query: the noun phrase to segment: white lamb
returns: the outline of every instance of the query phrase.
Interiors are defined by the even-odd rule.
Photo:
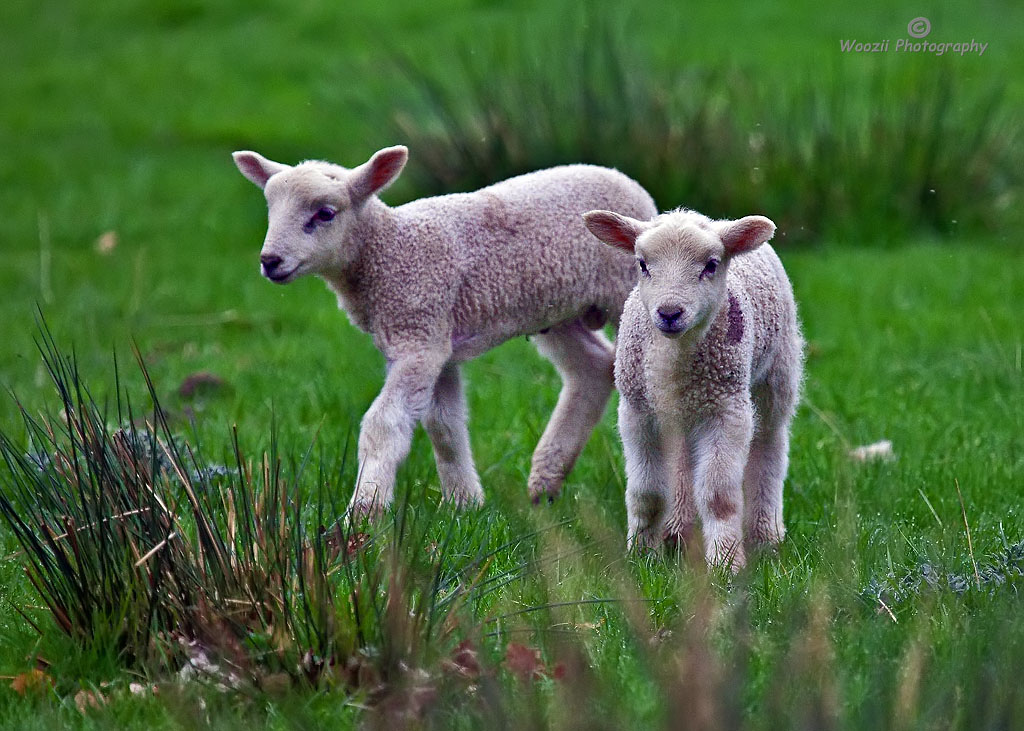
[[[775,545],[783,539],[783,484],[788,464],[789,428],[797,403],[802,374],[803,346],[791,285],[781,263],[768,241],[776,231],[772,220],[756,215],[733,221],[714,221],[694,211],[678,210],[645,222],[606,211],[585,213],[586,226],[602,241],[634,254],[642,276],[626,303],[619,332],[614,380],[620,392],[619,427],[624,446],[627,478],[628,537],[631,547],[652,548],[662,540],[686,543],[697,515],[701,517],[707,562],[739,569],[745,562],[743,535],[753,545]]]
[[[564,383],[557,405],[534,453],[528,486],[532,499],[555,496],[603,411],[613,385],[614,350],[599,328],[609,320],[617,325],[625,299],[637,280],[631,257],[595,242],[582,224],[581,213],[594,208],[614,208],[646,220],[657,213],[652,199],[641,186],[616,170],[582,165],[558,167],[517,177],[475,192],[422,199],[392,209],[376,196],[399,175],[408,158],[405,146],[382,149],[354,170],[321,161],[307,161],[293,167],[273,162],[253,152],[234,152],[235,163],[244,176],[264,189],[269,211],[268,230],[260,258],[263,275],[282,284],[311,273],[323,277],[354,324],[369,334],[388,362],[384,388],[363,418],[358,447],[360,472],[350,506],[356,515],[380,510],[391,502],[397,468],[408,453],[415,424],[421,420],[433,444],[443,495],[460,505],[483,503],[483,494],[471,454],[459,364],[511,338],[532,334],[540,352],[554,364]]]

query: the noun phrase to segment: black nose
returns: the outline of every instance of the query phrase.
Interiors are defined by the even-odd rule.
[[[260,256],[260,261],[265,270],[268,274],[272,273],[279,267],[282,262],[282,258],[275,255],[265,254]]]
[[[657,311],[658,315],[666,324],[671,325],[675,324],[681,317],[683,313],[682,309],[678,308],[661,308],[659,307]]]

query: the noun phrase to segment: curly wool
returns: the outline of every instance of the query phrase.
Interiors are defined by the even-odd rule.
[[[613,201],[640,216],[650,217],[655,204],[640,186],[618,171],[589,165],[571,165],[525,174],[471,193],[432,197],[391,208],[375,198],[367,202],[351,235],[360,245],[359,256],[344,270],[322,275],[339,297],[339,303],[358,327],[371,334],[387,358],[392,351],[443,338],[451,339],[454,361],[467,360],[515,336],[533,334],[597,309],[616,324],[636,276],[631,258],[601,245],[586,232],[579,215],[595,205],[610,205]]]
[[[762,382],[769,366],[778,358],[789,357],[793,336],[802,344],[791,286],[776,252],[766,243],[756,250],[739,256],[729,264],[727,276],[728,296],[705,334],[684,357],[677,358],[663,346],[669,345],[656,330],[637,292],[633,292],[627,300],[618,335],[615,380],[621,396],[639,410],[652,413],[660,407],[676,413],[689,425],[695,424],[703,414],[715,410],[724,398],[737,393],[747,393]]]

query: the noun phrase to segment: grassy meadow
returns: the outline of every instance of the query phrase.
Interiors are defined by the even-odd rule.
[[[921,8],[877,2],[825,11],[813,3],[615,6],[449,0],[424,3],[145,2],[15,3],[0,9],[0,247],[0,384],[13,395],[0,397],[0,504],[12,507],[0,529],[0,728],[331,728],[363,726],[454,728],[1015,728],[1023,725],[1021,584],[1024,567],[1024,324],[1020,117],[1024,94],[1023,7],[1001,2]],[[330,540],[357,473],[352,451],[359,420],[383,382],[383,359],[315,279],[274,287],[257,273],[266,210],[261,194],[233,168],[230,151],[250,148],[286,162],[321,156],[349,166],[398,141],[410,144],[410,166],[384,198],[390,203],[477,185],[530,168],[578,160],[614,165],[642,180],[663,209],[685,204],[721,218],[763,212],[781,224],[776,246],[793,282],[809,346],[804,400],[793,431],[784,546],[730,579],[681,556],[626,556],[623,460],[611,404],[555,505],[532,508],[524,491],[531,454],[557,398],[558,376],[524,339],[508,343],[465,366],[472,445],[489,503],[480,511],[457,514],[441,503],[429,440],[419,431],[399,476],[400,506],[382,523]],[[157,399],[167,420],[157,437],[184,445],[178,465],[226,467],[196,481],[194,504],[175,475],[161,477],[183,527],[179,565],[101,555],[97,546],[143,546],[162,525],[138,519],[123,535],[91,529],[76,549],[55,534],[104,523],[94,501],[124,487],[114,475],[63,494],[22,456],[47,452],[45,435],[27,428],[20,412],[60,427],[62,407],[39,351],[40,315],[97,405],[94,440],[114,450],[119,392],[141,424]],[[902,39],[909,19],[925,14],[937,41],[977,39],[991,44],[982,57],[840,53],[839,39]],[[192,655],[179,639],[196,639],[223,671],[178,682]],[[64,623],[36,587],[44,575],[71,605],[92,609]],[[217,567],[212,546],[242,554],[250,539],[272,560]],[[894,459],[856,463],[851,448],[891,439]],[[45,560],[26,575],[32,534]],[[158,584],[195,593],[160,596]]]

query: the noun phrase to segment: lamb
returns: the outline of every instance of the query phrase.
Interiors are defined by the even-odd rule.
[[[614,380],[620,393],[619,428],[624,447],[627,481],[628,542],[631,548],[650,549],[662,541],[685,544],[691,537],[696,516],[701,518],[707,563],[737,570],[745,564],[744,535],[752,546],[775,546],[784,538],[783,485],[788,465],[789,428],[796,408],[803,369],[803,344],[791,284],[776,253],[766,242],[774,236],[775,224],[761,215],[716,222],[694,211],[679,209],[646,222],[600,209],[585,214],[585,224],[595,236],[611,246],[634,254],[641,275],[625,306],[618,337]]]
[[[561,166],[520,176],[471,193],[421,199],[389,208],[377,197],[401,172],[409,154],[403,145],[378,150],[368,162],[351,169],[320,160],[288,166],[247,151],[233,153],[240,173],[264,190],[269,212],[268,229],[260,257],[262,275],[280,285],[312,273],[324,279],[355,326],[370,334],[387,361],[384,387],[362,419],[358,448],[360,471],[349,507],[354,516],[379,512],[391,503],[397,468],[407,455],[416,423],[421,420],[433,445],[443,495],[457,505],[480,505],[484,497],[471,453],[459,364],[515,336],[531,335],[540,353],[552,362],[564,382],[556,407],[533,455],[527,489],[534,502],[555,497],[603,411],[613,386],[614,348],[600,329],[607,320],[616,325],[636,277],[631,257],[594,241],[582,224],[581,213],[594,208],[614,208],[646,220],[658,211],[642,186],[616,170],[586,165]]]

